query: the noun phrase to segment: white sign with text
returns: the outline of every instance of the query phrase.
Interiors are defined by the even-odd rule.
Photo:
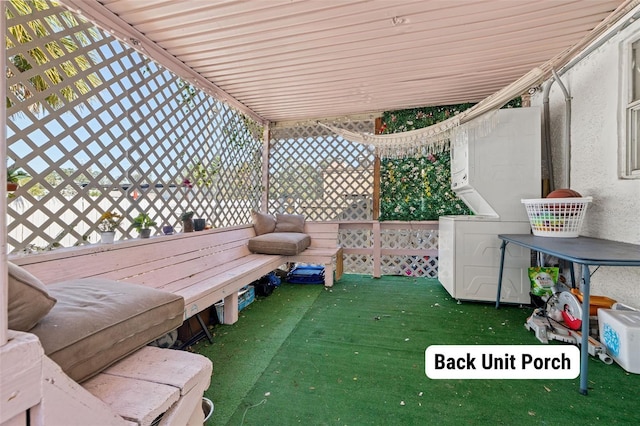
[[[580,352],[578,346],[568,345],[431,345],[425,351],[425,374],[432,379],[574,379],[579,376],[580,368]]]

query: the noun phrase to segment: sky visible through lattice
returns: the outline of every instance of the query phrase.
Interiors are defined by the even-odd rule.
[[[260,199],[262,133],[258,126],[225,104],[200,91],[131,48],[60,7],[52,5],[38,16],[47,15],[40,29],[31,16],[13,9],[15,2],[6,2],[12,18],[8,20],[9,31],[7,48],[8,86],[7,154],[9,161],[33,176],[15,192],[9,204],[9,246],[18,249],[29,246],[49,247],[53,244],[69,245],[95,241],[95,220],[105,210],[116,210],[125,217],[119,231],[123,238],[132,237],[127,222],[141,210],[149,211],[161,224],[177,225],[184,210],[192,210],[216,227],[244,223],[250,220],[250,209],[257,207]]]

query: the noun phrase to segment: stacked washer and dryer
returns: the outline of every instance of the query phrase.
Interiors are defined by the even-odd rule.
[[[501,241],[497,236],[501,234],[530,234],[531,228],[525,208],[520,199],[539,198],[541,193],[541,122],[539,108],[516,108],[499,110],[496,114],[496,125],[485,135],[477,136],[475,131],[461,132],[451,143],[451,169],[452,189],[475,214],[467,216],[443,216],[439,218],[439,252],[438,279],[453,298],[462,300],[495,302],[499,270]],[[501,302],[507,303],[530,304],[528,270],[531,260],[530,250],[511,244],[506,246]]]

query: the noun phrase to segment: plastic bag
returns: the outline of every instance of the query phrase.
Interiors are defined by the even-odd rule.
[[[528,270],[528,274],[531,284],[531,294],[542,297],[546,296],[550,296],[554,293],[552,287],[556,285],[558,279],[559,269],[558,267],[530,267]]]

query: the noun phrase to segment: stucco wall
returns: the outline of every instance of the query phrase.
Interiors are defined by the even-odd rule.
[[[640,37],[640,22],[636,21],[560,76],[571,97],[571,132],[570,187],[585,196],[592,196],[594,200],[588,209],[582,235],[640,244],[640,180],[619,179],[619,159],[620,117],[624,117],[624,110],[620,101],[622,91],[621,42]],[[592,294],[605,295],[636,307],[640,308],[640,268],[622,268],[602,267],[595,272],[592,266]],[[557,82],[552,85],[550,95],[551,139],[555,188],[568,187],[562,175],[567,165],[562,146],[565,141],[565,124],[566,117],[564,96]],[[532,96],[532,105],[543,106],[542,91]]]

